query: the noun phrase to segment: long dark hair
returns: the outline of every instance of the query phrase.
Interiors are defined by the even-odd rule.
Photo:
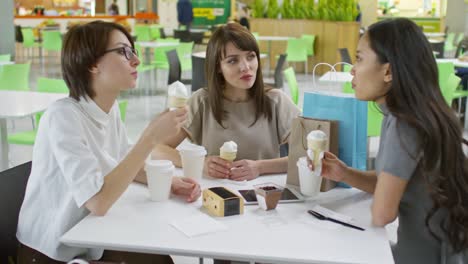
[[[391,64],[392,79],[391,88],[386,97],[386,104],[388,109],[397,119],[406,122],[415,128],[420,139],[421,159],[417,169],[421,169],[428,187],[433,206],[426,216],[426,225],[433,236],[441,240],[431,229],[429,222],[438,210],[445,208],[448,212],[448,217],[440,225],[456,253],[468,248],[468,172],[467,160],[462,149],[465,142],[463,138],[461,125],[453,111],[443,98],[438,82],[438,72],[436,62],[430,45],[423,33],[417,25],[408,19],[400,18],[381,21],[370,26],[367,35],[372,49],[377,55],[380,63],[387,63]]]
[[[229,23],[219,27],[213,34],[209,41],[206,52],[205,73],[206,77],[209,102],[213,115],[218,123],[223,127],[222,121],[226,118],[228,113],[223,109],[223,92],[225,88],[225,80],[220,70],[220,63],[225,54],[225,48],[228,43],[232,43],[241,50],[246,51],[255,51],[258,62],[258,68],[256,74],[256,79],[252,88],[248,89],[249,96],[253,98],[256,105],[255,120],[251,125],[255,124],[259,117],[263,115],[271,122],[272,116],[271,102],[266,97],[261,68],[259,48],[255,38],[247,29],[237,23]]]

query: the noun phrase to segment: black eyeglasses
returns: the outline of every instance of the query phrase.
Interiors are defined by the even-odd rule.
[[[116,51],[120,54],[123,54],[126,58],[128,61],[132,60],[135,56],[138,57],[138,51],[133,48],[126,46],[122,47],[120,47],[112,49],[106,50],[105,53]]]

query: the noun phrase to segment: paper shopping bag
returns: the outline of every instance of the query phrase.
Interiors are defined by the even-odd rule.
[[[362,170],[366,170],[367,156],[367,102],[357,100],[352,94],[348,94],[328,92],[306,92],[304,95],[303,117],[331,120],[337,120],[339,123],[339,144],[338,157],[349,166]]]
[[[288,169],[287,174],[287,184],[299,186],[299,182],[298,169],[296,163],[300,157],[306,156],[307,146],[307,136],[310,131],[317,130],[323,131],[329,138],[326,149],[336,155],[338,154],[338,122],[336,121],[314,119],[301,117],[298,117],[293,120],[292,124],[291,133],[289,139]],[[321,191],[327,191],[333,188],[336,184],[335,182],[324,178],[322,180]]]

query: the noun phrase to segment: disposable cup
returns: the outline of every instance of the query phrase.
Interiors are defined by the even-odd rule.
[[[146,171],[148,187],[150,195],[150,199],[153,201],[164,201],[169,199],[172,181],[172,179],[174,172],[174,166],[171,161],[167,160],[150,160],[145,161],[145,171]]]
[[[182,162],[183,173],[185,177],[189,177],[198,180],[202,178],[205,157],[207,153],[206,149],[204,147],[196,145],[192,145],[188,146],[185,146],[179,150]]]
[[[300,157],[297,163],[299,178],[300,190],[303,195],[311,197],[315,196],[319,194],[322,180],[322,176],[316,176],[314,172],[309,169],[307,165],[307,161],[306,157]]]

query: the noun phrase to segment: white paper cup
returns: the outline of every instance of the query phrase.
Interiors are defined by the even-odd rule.
[[[304,195],[312,197],[317,195],[318,193],[319,195],[322,180],[322,176],[316,176],[314,172],[310,170],[307,166],[307,161],[306,157],[300,157],[297,163],[299,177],[300,189],[301,193]]]
[[[172,181],[172,179],[174,172],[174,166],[171,161],[167,160],[152,160],[150,159],[145,161],[145,169],[147,177],[148,187],[150,195],[150,199],[153,201],[164,201],[169,199]]]
[[[189,177],[198,180],[202,178],[203,173],[203,169],[205,157],[207,153],[206,149],[204,147],[196,145],[192,145],[188,146],[185,146],[179,150],[182,162],[183,173],[185,177]]]

